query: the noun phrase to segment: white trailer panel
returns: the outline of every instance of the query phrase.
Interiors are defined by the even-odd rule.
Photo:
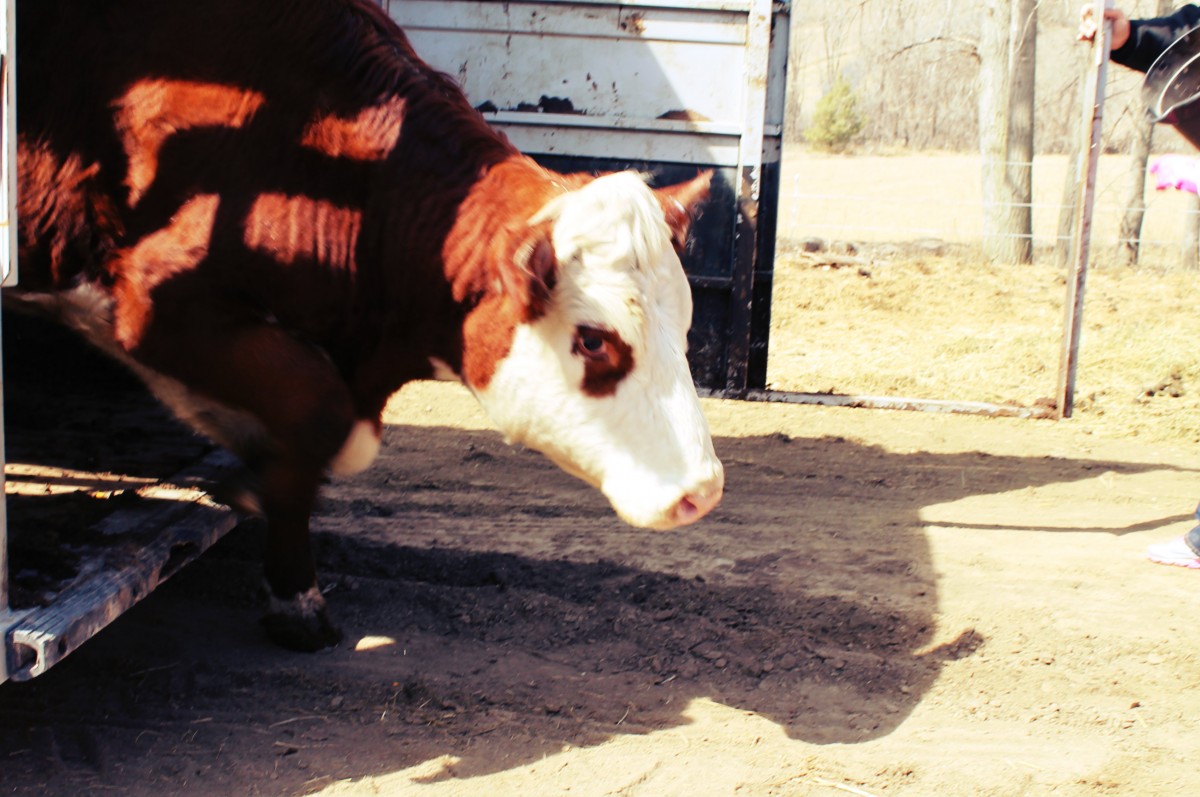
[[[497,0],[380,0],[391,16],[402,26],[419,55],[435,67],[457,78],[473,104],[521,150],[558,170],[598,171],[632,168],[648,171],[661,184],[687,179],[702,168],[715,170],[714,196],[694,232],[694,245],[685,260],[697,305],[690,346],[693,374],[701,386],[729,392],[764,386],[774,236],[785,88],[789,4],[762,0],[735,2],[628,1],[504,2]]]

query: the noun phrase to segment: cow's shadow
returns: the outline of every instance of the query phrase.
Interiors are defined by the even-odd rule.
[[[165,762],[187,769],[195,792],[311,789],[317,772],[340,780],[403,770],[443,754],[455,755],[454,776],[467,777],[510,768],[571,746],[595,745],[619,735],[644,734],[688,723],[688,706],[698,697],[759,714],[799,741],[847,744],[894,731],[920,701],[946,661],[970,656],[988,641],[973,628],[936,629],[938,585],[920,515],[925,507],[981,493],[966,475],[985,468],[994,493],[1154,468],[1118,462],[925,453],[899,454],[841,438],[794,439],[781,434],[717,440],[730,485],[724,504],[700,525],[665,536],[623,528],[600,497],[534,454],[509,448],[494,433],[441,427],[389,427],[378,466],[355,479],[328,486],[314,520],[320,568],[348,640],[335,652],[305,656],[271,648],[257,628],[260,526],[249,521],[79,651],[33,682],[0,687],[0,760],[16,793],[67,788],[81,776],[111,788],[161,774]],[[45,451],[48,460],[70,466],[73,453]]]

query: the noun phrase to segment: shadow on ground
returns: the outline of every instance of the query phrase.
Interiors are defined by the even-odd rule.
[[[921,517],[923,507],[975,495],[1151,469],[1119,462],[919,453],[902,455],[841,438],[794,438],[784,433],[716,441],[728,469],[728,498],[708,520],[686,530],[658,535],[623,527],[600,497],[534,454],[506,447],[495,434],[444,427],[388,427],[380,462],[363,476],[329,485],[313,521],[322,576],[348,639],[337,651],[305,656],[272,648],[257,629],[260,525],[249,521],[67,660],[31,683],[0,685],[0,771],[8,793],[304,793],[338,780],[399,771],[444,755],[454,755],[453,776],[463,778],[518,767],[571,746],[596,745],[620,735],[645,735],[685,724],[691,701],[702,697],[768,718],[794,739],[819,744],[867,741],[893,731],[922,699],[946,661],[971,656],[988,642],[972,628],[936,629],[937,579]],[[13,450],[67,467],[104,467],[104,456],[76,439],[68,450],[37,443],[45,429],[12,429]],[[37,517],[68,523],[87,514],[66,505]],[[21,507],[58,498],[15,498],[15,518],[34,517]]]

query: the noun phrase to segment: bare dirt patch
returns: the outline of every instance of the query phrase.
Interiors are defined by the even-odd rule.
[[[1183,361],[1185,397],[1147,397],[1092,383],[1093,406],[1068,423],[708,401],[706,407],[728,474],[728,496],[711,518],[683,531],[657,535],[621,526],[601,497],[534,454],[505,446],[461,387],[415,384],[392,402],[380,461],[364,475],[328,485],[314,521],[322,578],[348,641],[327,654],[299,655],[273,648],[257,628],[260,528],[248,522],[44,677],[0,686],[0,792],[22,795],[309,794],[947,795],[1160,795],[1185,793],[1195,777],[1187,743],[1197,732],[1200,632],[1192,611],[1199,573],[1145,563],[1143,547],[1186,531],[1200,491],[1200,461],[1185,423],[1195,358]],[[877,289],[879,319],[903,330],[912,307],[899,280],[941,279],[950,264],[927,262],[909,269],[856,274],[781,266],[771,379],[781,386],[883,392],[893,383],[868,381],[886,365],[921,376],[946,337],[906,333],[902,345],[853,375],[834,370],[869,354],[813,296]],[[128,453],[109,456],[54,435],[64,418],[94,418],[85,404],[25,430],[21,451],[68,467],[144,475],[137,454],[148,437],[125,429]],[[963,320],[1000,323],[1052,302],[1028,284],[1003,281],[962,296],[1015,295],[957,307]],[[1113,292],[1111,324],[1130,315],[1130,284]],[[1037,397],[1007,389],[963,398],[1027,401]],[[1170,300],[1180,292],[1168,274],[1149,295]],[[22,390],[14,357],[4,385],[10,398]],[[930,331],[951,317],[949,306],[928,315]],[[31,357],[25,376],[54,373]],[[945,386],[896,382],[908,392]]]

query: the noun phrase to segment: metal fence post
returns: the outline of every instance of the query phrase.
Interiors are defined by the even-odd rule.
[[[1098,25],[1093,44],[1093,56],[1087,77],[1083,111],[1083,128],[1085,132],[1085,147],[1082,153],[1079,188],[1081,195],[1076,205],[1076,217],[1073,232],[1073,268],[1067,279],[1067,296],[1065,312],[1064,335],[1056,403],[1059,418],[1069,418],[1073,414],[1079,343],[1082,327],[1083,300],[1090,250],[1091,227],[1094,202],[1096,175],[1099,158],[1107,66],[1110,56],[1112,23],[1104,19],[1104,10],[1113,6],[1112,0],[1095,0],[1095,15]]]

